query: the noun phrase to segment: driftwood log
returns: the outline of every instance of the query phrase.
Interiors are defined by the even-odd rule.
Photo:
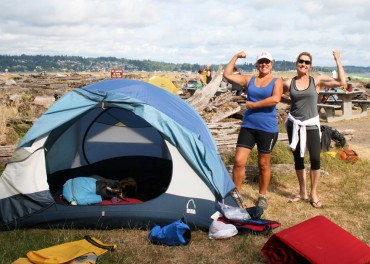
[[[233,95],[231,92],[221,93],[216,93],[219,89],[222,79],[223,75],[221,65],[219,68],[211,82],[202,89],[198,89],[191,97],[186,100],[202,117],[206,123],[212,123],[217,122],[234,114],[239,112],[241,108],[237,102],[233,102]]]
[[[210,101],[215,95],[220,86],[222,79],[222,68],[220,65],[219,68],[215,75],[214,77],[213,75],[212,81],[203,88],[202,89],[198,89],[191,97],[186,100],[196,111],[200,112],[204,110],[208,105]]]
[[[240,119],[239,121],[229,122],[225,122],[211,123],[207,124],[212,134],[216,144],[218,148],[221,152],[228,150],[234,150],[236,146],[236,143],[241,123]]]
[[[211,123],[218,122],[234,114],[240,112],[241,108],[239,104],[231,101],[233,96],[231,92],[227,92],[215,98],[215,100],[211,100],[209,104],[201,114],[202,118],[208,123],[210,122]]]

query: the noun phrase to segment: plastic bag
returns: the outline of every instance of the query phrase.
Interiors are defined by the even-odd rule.
[[[208,235],[209,239],[224,239],[229,238],[236,235],[238,232],[237,228],[233,225],[222,222],[215,220],[214,220],[210,226]]]
[[[219,203],[219,204],[221,208],[221,212],[227,219],[236,220],[247,220],[252,218],[245,208],[235,207]]]

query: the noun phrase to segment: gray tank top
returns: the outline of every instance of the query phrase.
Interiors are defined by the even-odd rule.
[[[318,94],[315,87],[314,78],[310,76],[310,80],[308,88],[303,90],[298,90],[296,86],[296,77],[293,78],[291,82],[290,92],[291,102],[291,108],[290,113],[294,118],[298,120],[303,121],[310,119],[317,116],[318,114],[317,106]],[[318,127],[313,126],[311,127],[307,127],[307,129],[314,129]]]

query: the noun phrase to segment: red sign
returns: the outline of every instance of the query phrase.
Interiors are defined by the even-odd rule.
[[[123,78],[124,74],[123,70],[121,69],[111,69],[111,78]]]

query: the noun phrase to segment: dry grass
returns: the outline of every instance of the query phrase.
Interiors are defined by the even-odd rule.
[[[154,245],[148,242],[146,238],[149,230],[131,230],[121,229],[100,231],[98,230],[44,230],[32,229],[27,231],[21,230],[11,231],[7,232],[7,243],[10,249],[6,253],[0,248],[0,263],[10,263],[20,257],[24,257],[26,252],[64,243],[81,239],[87,234],[95,237],[107,243],[113,243],[118,245],[117,250],[112,253],[108,253],[102,256],[99,262],[100,264],[125,263],[214,263],[264,263],[263,258],[258,249],[261,248],[268,237],[248,234],[240,235],[231,239],[225,240],[209,240],[204,231],[196,231],[192,232],[192,240],[187,246],[173,247]]]
[[[9,107],[4,105],[0,105],[0,134],[2,135],[7,133],[7,121],[18,114],[18,111],[16,107]]]
[[[88,234],[94,236],[106,243],[113,243],[118,245],[118,249],[112,253],[108,253],[102,256],[99,263],[266,263],[260,251],[270,236],[263,235],[241,234],[226,240],[209,240],[206,231],[193,231],[191,241],[187,246],[175,247],[160,246],[151,244],[146,240],[149,230],[130,230],[126,229],[106,230],[61,230],[29,229],[0,232],[0,241],[6,241],[0,249],[0,263],[9,263],[20,257],[24,256],[29,250],[36,250],[63,243],[78,240]],[[348,163],[323,154],[322,160],[323,173],[320,179],[319,194],[325,209],[315,209],[308,202],[302,201],[294,203],[287,203],[288,199],[299,190],[292,163],[283,166],[273,165],[282,168],[274,169],[268,195],[269,208],[265,212],[262,218],[278,221],[283,225],[273,232],[278,232],[318,215],[324,216],[367,244],[370,243],[369,195],[370,179],[368,175],[370,160],[359,160],[354,163]],[[253,206],[258,192],[258,183],[249,177],[243,186],[242,193],[246,199],[247,206]],[[284,155],[290,155],[287,149]],[[280,152],[285,151],[282,147]]]
[[[28,92],[22,92],[18,94],[12,95],[12,96],[3,91],[0,91],[0,136],[2,145],[6,145],[17,144],[24,135],[28,130],[30,128],[30,124],[25,124],[35,117],[38,110],[37,106],[33,105],[33,96]]]

